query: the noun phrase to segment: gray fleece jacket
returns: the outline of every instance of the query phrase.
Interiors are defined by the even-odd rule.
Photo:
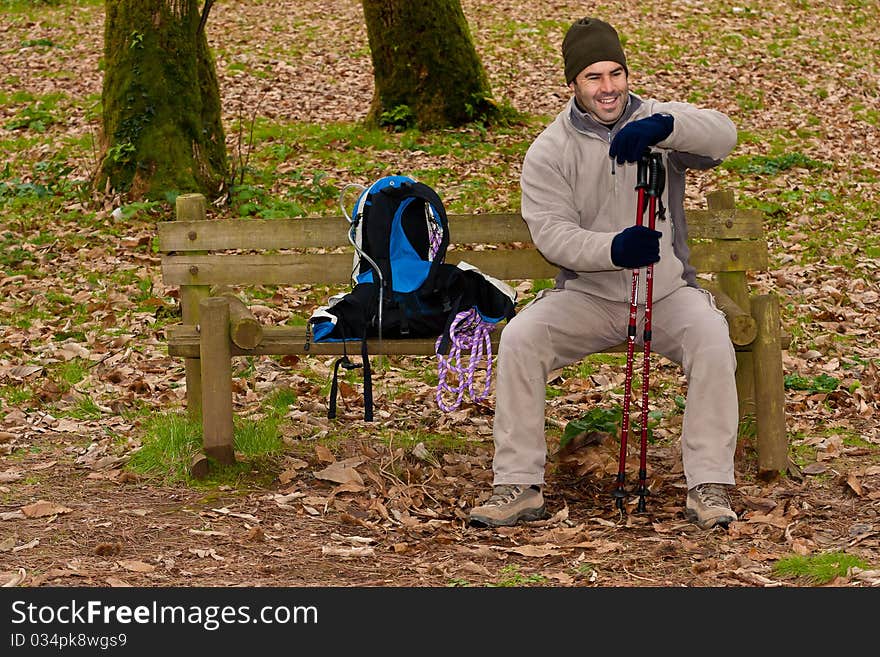
[[[656,223],[656,229],[662,233],[660,241],[660,261],[654,265],[653,299],[661,299],[684,285],[697,286],[695,269],[688,263],[687,229],[683,208],[685,173],[688,168],[707,169],[717,165],[737,145],[736,127],[727,116],[715,110],[701,109],[686,103],[663,103],[631,94],[624,114],[611,131],[578,109],[573,98],[559,115],[532,143],[525,156],[521,178],[521,211],[536,247],[548,261],[560,267],[556,287],[578,290],[610,300],[630,302],[632,270],[618,268],[611,262],[611,242],[616,234],[635,223],[637,206],[636,163],[617,165],[608,153],[611,139],[626,124],[660,112],[674,117],[673,131],[667,139],[657,144],[666,165],[666,187],[663,197],[667,219]],[[643,301],[644,285],[640,292]]]

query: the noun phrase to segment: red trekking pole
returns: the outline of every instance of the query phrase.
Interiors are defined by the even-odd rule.
[[[637,328],[638,296],[640,269],[633,269],[630,309],[627,331],[627,354],[618,475],[613,496],[620,511],[624,512],[626,451],[630,422],[635,337]],[[654,231],[657,214],[663,219],[664,213],[661,197],[665,184],[665,171],[661,154],[647,151],[638,161],[636,190],[638,195],[636,225],[643,226],[643,214],[648,210],[648,227]],[[637,512],[643,512],[646,508],[645,498],[648,493],[646,485],[646,466],[648,419],[648,402],[653,282],[653,264],[646,267],[646,280],[643,371],[642,390],[639,484],[636,490],[639,497]]]

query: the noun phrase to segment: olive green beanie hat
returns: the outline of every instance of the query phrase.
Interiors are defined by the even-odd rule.
[[[572,24],[565,35],[562,46],[566,84],[570,83],[585,68],[599,61],[612,61],[621,64],[628,72],[625,55],[616,30],[608,23],[595,18],[585,17]]]

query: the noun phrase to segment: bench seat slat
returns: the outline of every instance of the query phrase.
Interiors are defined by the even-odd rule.
[[[243,349],[232,344],[232,355],[341,355],[345,352],[356,357],[360,352],[360,341],[350,341],[344,344],[337,342],[310,343],[308,352],[305,348],[306,340],[306,328],[301,326],[265,326],[263,330],[263,338],[260,344],[253,349]],[[429,356],[435,355],[435,339],[382,340],[381,347],[377,339],[367,341],[370,354]],[[171,325],[166,328],[170,356],[198,358],[200,354],[200,335],[193,325]],[[497,351],[500,336],[503,331],[503,326],[491,334],[493,349]],[[622,344],[606,351],[608,353],[626,351],[626,345]]]
[[[306,340],[306,326],[264,326],[262,342],[253,349],[243,349],[231,342],[231,355],[342,355],[344,351],[350,355],[358,355],[360,351],[360,341],[351,341],[346,343],[344,349],[342,343],[323,342],[319,343],[311,342],[307,352],[305,348]],[[167,326],[166,331],[170,356],[189,358],[200,358],[200,336],[195,326],[191,325],[176,324]],[[367,341],[370,354],[434,356],[435,339],[421,339],[391,340],[387,339],[382,341],[381,347],[378,340]],[[505,325],[503,325],[491,333],[493,353],[497,353],[498,344]],[[604,351],[603,353],[626,353],[626,344],[622,343]],[[783,348],[787,348],[791,339],[790,335],[782,334],[780,338]],[[749,346],[735,346],[736,351],[749,351]]]

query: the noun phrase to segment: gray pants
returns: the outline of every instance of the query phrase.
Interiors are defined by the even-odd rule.
[[[625,341],[630,304],[610,301],[575,291],[552,289],[542,291],[537,298],[517,314],[504,329],[498,351],[494,429],[495,452],[493,466],[495,484],[543,484],[547,449],[544,432],[545,388],[548,373]],[[652,350],[683,366],[688,385],[681,439],[683,468],[688,488],[703,483],[734,484],[734,459],[738,422],[738,409],[735,375],[736,361],[725,318],[706,291],[684,286],[661,300],[655,300],[652,307]],[[639,307],[637,342],[642,340],[643,306]]]

